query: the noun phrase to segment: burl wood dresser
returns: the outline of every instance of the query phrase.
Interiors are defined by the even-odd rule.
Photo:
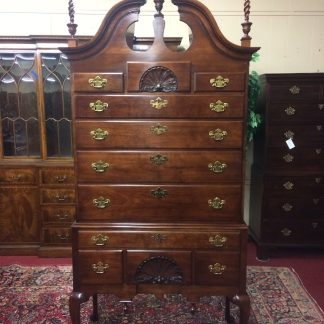
[[[229,301],[239,304],[241,323],[246,323],[249,316],[249,299],[246,293],[246,255],[247,229],[242,216],[243,188],[243,167],[247,82],[250,57],[258,48],[238,46],[227,41],[221,33],[211,13],[198,1],[172,0],[179,9],[181,20],[188,24],[192,32],[192,45],[185,51],[175,51],[167,47],[163,40],[164,20],[161,12],[163,1],[155,1],[156,12],[154,19],[155,39],[149,49],[140,51],[129,48],[128,26],[137,21],[140,8],[145,0],[122,1],[111,9],[93,40],[85,45],[64,50],[70,60],[73,73],[73,92],[77,210],[76,221],[73,227],[73,292],[70,299],[70,310],[73,323],[80,323],[80,304],[93,296],[94,306],[93,319],[97,319],[97,294],[108,293],[131,299],[136,293],[153,293],[160,296],[166,293],[182,293],[193,301],[204,295],[226,295],[226,317],[229,321]]]
[[[275,247],[324,247],[324,223],[323,219],[324,203],[324,73],[299,73],[297,74],[267,74],[261,76],[261,91],[259,103],[259,110],[263,117],[264,122],[260,133],[256,136],[254,148],[254,163],[252,167],[250,222],[251,233],[258,245],[258,257],[265,260],[269,255],[270,250]]]

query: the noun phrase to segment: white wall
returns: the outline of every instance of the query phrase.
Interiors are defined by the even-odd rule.
[[[291,72],[324,72],[324,0],[251,0],[251,14],[250,19],[253,23],[251,33],[252,39],[252,46],[261,46],[260,55],[260,61],[251,66],[260,73]],[[54,34],[63,35],[68,34],[66,24],[69,20],[68,13],[68,0],[28,0],[12,0],[6,2],[5,6],[1,6],[0,18],[1,24],[0,34],[4,36],[15,35],[49,35]],[[239,44],[242,33],[240,24],[243,20],[243,6],[244,0],[201,0],[212,12],[216,18],[220,28],[225,36],[234,43]],[[77,35],[94,35],[108,9],[119,0],[74,0],[76,14],[75,21],[78,25]],[[176,7],[171,4],[170,0],[166,0],[164,7],[165,14],[171,22],[177,20]],[[154,11],[153,0],[147,0],[147,4],[142,8],[144,22],[149,21]],[[169,26],[166,32],[166,36],[172,36],[172,31],[180,29]]]

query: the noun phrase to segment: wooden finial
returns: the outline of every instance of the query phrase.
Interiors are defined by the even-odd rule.
[[[157,12],[158,13],[153,16],[158,17],[164,17],[162,13],[161,12],[163,8],[163,6],[164,0],[154,0],[155,6]]]
[[[69,33],[70,33],[72,39],[75,35],[76,34],[76,30],[78,25],[74,23],[74,13],[75,15],[73,0],[69,0],[68,5],[68,9],[70,21],[67,25]]]
[[[241,45],[246,47],[250,47],[251,42],[251,38],[249,35],[250,30],[251,28],[252,22],[249,21],[250,9],[250,0],[245,0],[244,3],[244,18],[245,16],[244,22],[240,25],[242,25],[243,34],[244,34],[242,38],[241,39]]]

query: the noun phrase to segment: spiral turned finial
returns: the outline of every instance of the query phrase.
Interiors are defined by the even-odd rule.
[[[74,23],[74,17],[75,13],[73,0],[69,0],[68,5],[68,9],[70,21],[67,25],[69,33],[70,33],[72,39],[75,35],[76,34],[76,30],[78,25]]]
[[[163,17],[163,14],[161,12],[163,8],[163,6],[164,0],[154,0],[155,6],[157,12],[158,13],[154,15],[157,16]]]
[[[242,25],[243,34],[244,34],[242,38],[241,37],[241,42],[242,46],[244,46],[249,47],[251,42],[251,38],[249,35],[252,23],[249,21],[250,9],[251,8],[250,4],[250,0],[245,0],[244,3],[244,22],[240,25]]]

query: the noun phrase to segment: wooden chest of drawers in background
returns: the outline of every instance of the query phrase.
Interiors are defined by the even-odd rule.
[[[261,77],[261,84],[262,88],[259,105],[260,111],[263,117],[264,123],[260,133],[256,136],[254,150],[254,163],[252,167],[250,218],[250,226],[251,232],[258,245],[258,258],[268,258],[269,249],[273,247],[288,246],[304,247],[309,246],[324,247],[324,123],[324,74],[320,73],[306,74],[300,74],[266,74]]]
[[[97,293],[112,293],[124,299],[131,299],[136,293],[183,293],[193,300],[205,295],[226,295],[226,316],[229,321],[229,301],[239,304],[242,323],[247,323],[249,315],[249,299],[246,293],[246,255],[247,229],[242,216],[244,139],[248,66],[251,54],[258,49],[233,46],[221,37],[215,24],[203,18],[210,15],[197,1],[180,3],[178,8],[189,13],[194,41],[188,51],[174,52],[166,47],[163,40],[164,19],[160,12],[155,15],[155,41],[148,51],[139,51],[129,47],[125,41],[126,29],[135,21],[143,1],[121,2],[105,19],[98,35],[85,47],[62,49],[70,59],[73,76],[73,101],[77,203],[76,221],[72,227],[74,288],[70,300],[70,310],[73,323],[80,323],[80,304],[93,295],[95,319],[97,315]],[[201,26],[210,26],[214,37]]]

